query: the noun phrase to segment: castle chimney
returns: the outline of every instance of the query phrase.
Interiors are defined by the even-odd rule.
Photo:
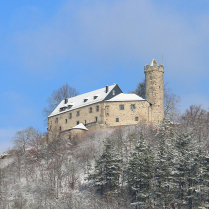
[[[106,86],[106,94],[108,91],[108,86]]]
[[[68,102],[68,98],[65,98],[65,104],[69,103]]]

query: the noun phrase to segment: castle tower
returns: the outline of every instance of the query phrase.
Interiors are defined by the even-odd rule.
[[[144,67],[145,79],[146,92],[145,96],[146,100],[152,104],[151,110],[152,108],[151,115],[151,121],[154,123],[159,123],[164,117],[164,81],[163,77],[164,71],[164,66],[162,65],[158,65],[155,59],[153,59],[151,65],[147,65]]]

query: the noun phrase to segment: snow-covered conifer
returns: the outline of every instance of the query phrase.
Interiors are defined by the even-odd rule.
[[[140,138],[138,141],[136,146],[131,155],[127,169],[127,182],[129,187],[130,193],[132,200],[132,205],[136,205],[144,206],[149,204],[149,200],[151,192],[151,182],[153,175],[153,161],[152,154],[150,149],[146,144],[144,140],[143,135],[142,134]]]

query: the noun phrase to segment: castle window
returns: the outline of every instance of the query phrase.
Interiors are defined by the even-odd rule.
[[[65,123],[67,124],[67,119],[65,119]]]
[[[124,105],[120,105],[120,110],[124,110]]]
[[[113,90],[112,93],[112,95],[115,95],[115,90]]]
[[[74,105],[68,105],[68,109],[69,109]]]
[[[73,118],[72,117],[72,113],[69,113],[69,119]]]
[[[135,121],[138,121],[138,117],[135,117]]]
[[[85,126],[86,124],[86,119],[85,121]]]
[[[135,109],[135,104],[131,104],[131,109]]]
[[[84,99],[84,102],[87,102],[88,99]]]
[[[60,128],[60,132],[62,130],[61,126]]]
[[[95,96],[92,98],[97,99],[98,96]]]
[[[96,110],[98,113],[99,109],[99,106],[96,106]]]
[[[55,121],[55,123],[58,123],[58,118],[56,118]]]
[[[92,113],[92,107],[90,107],[89,112],[90,113]]]
[[[95,117],[95,122],[97,122],[97,117]]]
[[[116,118],[116,122],[119,122],[119,118]]]
[[[79,121],[77,121],[76,123],[78,126],[79,122]]]
[[[77,118],[80,114],[80,112],[78,110],[76,113]]]

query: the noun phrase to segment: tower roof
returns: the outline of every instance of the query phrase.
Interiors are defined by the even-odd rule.
[[[150,66],[157,65],[157,63],[155,59],[153,59]]]

